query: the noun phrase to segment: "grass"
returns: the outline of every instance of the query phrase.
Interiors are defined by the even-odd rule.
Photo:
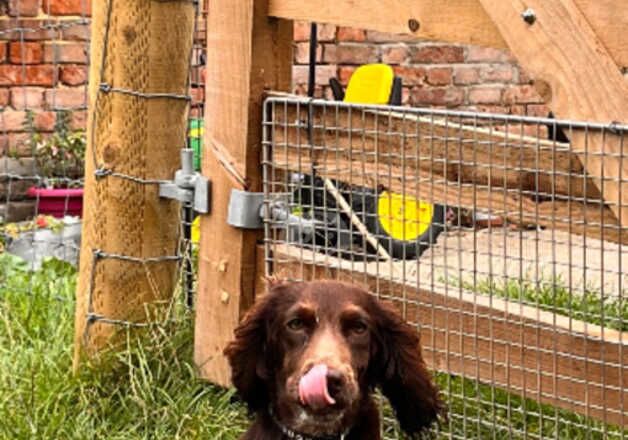
[[[55,260],[47,261],[39,271],[31,272],[15,258],[0,253],[0,439],[221,439],[236,440],[248,423],[244,408],[233,400],[233,392],[212,387],[197,380],[192,362],[192,318],[184,308],[178,310],[177,328],[155,328],[141,337],[126,333],[125,346],[118,354],[104,355],[100,369],[89,365],[76,376],[71,373],[74,308],[75,270],[68,265]],[[449,400],[449,419],[440,428],[444,438],[537,438],[580,439],[627,438],[628,434],[574,414],[537,403],[468,379],[439,374],[436,379]],[[394,425],[389,425],[386,430],[394,437]]]
[[[522,302],[552,312],[578,320],[603,326],[607,328],[623,331],[628,331],[628,300],[622,297],[617,298],[607,297],[602,298],[601,293],[586,288],[582,294],[572,294],[569,288],[559,279],[553,282],[549,281],[542,281],[536,284],[530,281],[510,280],[502,282],[496,282],[490,279],[477,281],[475,284],[467,281],[451,280],[452,284],[470,291],[475,291],[479,293]]]

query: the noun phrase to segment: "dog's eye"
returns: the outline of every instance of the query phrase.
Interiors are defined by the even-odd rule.
[[[301,330],[305,327],[305,323],[303,319],[298,318],[294,318],[287,323],[288,328],[295,331]]]
[[[366,324],[364,322],[360,321],[356,321],[352,323],[351,322],[350,330],[355,334],[362,334],[366,332],[368,328]]]

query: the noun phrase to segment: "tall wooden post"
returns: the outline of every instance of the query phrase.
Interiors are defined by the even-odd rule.
[[[207,77],[205,147],[208,154],[204,154],[203,171],[212,181],[212,213],[201,220],[201,230],[199,287],[196,309],[195,360],[203,377],[222,385],[228,385],[230,377],[229,368],[222,354],[223,348],[231,338],[242,313],[254,301],[254,285],[256,268],[255,244],[260,237],[259,232],[238,230],[226,224],[229,196],[233,188],[251,191],[261,191],[261,124],[263,91],[267,89],[288,90],[290,86],[291,68],[292,22],[268,18],[267,0],[211,0],[208,23]]]
[[[84,349],[90,355],[103,347],[120,327],[107,319],[145,323],[147,304],[158,302],[167,303],[173,292],[178,261],[159,258],[176,254],[180,228],[178,203],[159,198],[157,184],[145,180],[171,179],[179,165],[179,155],[186,135],[187,101],[176,97],[154,97],[149,94],[160,93],[186,95],[190,52],[193,39],[194,7],[191,2],[158,2],[150,0],[112,0],[93,2],[88,131],[88,146],[86,156],[85,203],[76,314],[75,367]],[[127,91],[137,92],[146,96],[133,95]]]

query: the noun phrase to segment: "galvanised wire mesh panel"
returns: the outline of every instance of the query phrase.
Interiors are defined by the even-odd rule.
[[[448,403],[448,416],[434,432],[441,438],[572,439],[576,438],[623,439],[628,438],[628,346],[628,256],[626,219],[616,218],[621,209],[602,197],[609,186],[628,192],[628,175],[612,178],[594,164],[614,162],[624,171],[628,160],[624,143],[628,126],[453,111],[353,105],[337,102],[281,96],[266,100],[264,122],[265,257],[267,274],[291,279],[336,278],[365,285],[376,297],[393,302],[402,315],[420,331],[424,355]],[[389,416],[383,429],[390,438],[400,438]],[[608,153],[610,142],[621,145],[619,154]]]

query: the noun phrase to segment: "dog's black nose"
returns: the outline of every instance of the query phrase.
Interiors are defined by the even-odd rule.
[[[333,398],[337,398],[340,393],[341,393],[345,383],[345,378],[343,374],[339,371],[334,369],[329,369],[327,373],[327,383],[328,391],[329,395]]]

